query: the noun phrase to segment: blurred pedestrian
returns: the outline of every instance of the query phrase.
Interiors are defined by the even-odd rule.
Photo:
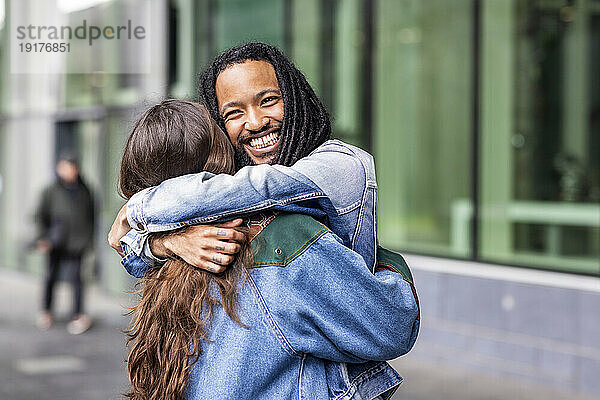
[[[81,177],[77,156],[70,152],[66,152],[61,154],[56,165],[56,181],[47,187],[43,192],[36,213],[36,220],[39,230],[36,245],[37,249],[47,254],[47,269],[44,285],[42,309],[37,320],[38,327],[43,330],[49,329],[53,323],[52,305],[54,288],[61,272],[66,273],[73,290],[73,305],[71,318],[67,326],[68,332],[72,334],[80,334],[88,330],[91,325],[91,318],[84,313],[83,304],[83,284],[81,276],[81,269],[82,257],[86,250],[91,247],[94,228],[94,204],[92,194]]]

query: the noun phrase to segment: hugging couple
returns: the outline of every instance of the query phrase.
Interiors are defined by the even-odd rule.
[[[419,331],[419,308],[410,270],[400,255],[377,246],[377,190],[373,158],[363,150],[330,138],[331,126],[328,113],[300,71],[277,49],[264,43],[247,43],[223,52],[201,74],[199,88],[201,103],[168,99],[146,111],[136,123],[126,145],[121,165],[120,190],[129,201],[120,211],[109,234],[109,242],[123,257],[122,264],[131,275],[141,278],[140,303],[134,308],[129,337],[130,353],[126,362],[132,387],[127,396],[132,399],[270,399],[390,399],[403,378],[386,362],[410,351]]]

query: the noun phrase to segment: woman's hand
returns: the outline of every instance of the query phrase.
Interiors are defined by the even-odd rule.
[[[112,225],[108,235],[108,241],[110,246],[118,252],[121,257],[125,257],[120,243],[121,238],[125,236],[131,229],[128,222],[127,217],[127,203],[123,205],[116,217]]]
[[[245,241],[245,235],[233,228],[242,224],[243,219],[237,219],[217,225],[193,225],[180,232],[175,232],[165,236],[153,238],[150,243],[153,254],[159,257],[167,258],[176,255],[188,263],[198,268],[215,273],[223,272],[232,261],[241,248],[241,244]]]

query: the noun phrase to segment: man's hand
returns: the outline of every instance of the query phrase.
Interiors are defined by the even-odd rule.
[[[124,253],[121,247],[120,242],[121,238],[125,236],[131,229],[128,222],[126,213],[127,209],[127,202],[120,210],[114,222],[113,223],[108,235],[108,241],[111,247],[117,251],[121,257],[124,257]]]
[[[223,272],[234,259],[235,255],[240,251],[241,245],[246,239],[244,234],[233,229],[242,224],[242,219],[238,219],[217,225],[196,225],[188,227],[185,231],[173,233],[163,237],[158,237],[151,240],[151,251],[157,256],[162,257],[176,255],[193,266],[215,273]]]

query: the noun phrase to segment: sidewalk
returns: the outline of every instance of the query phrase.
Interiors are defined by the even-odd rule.
[[[127,297],[111,298],[94,288],[88,288],[86,295],[86,307],[95,322],[92,328],[84,334],[75,337],[66,332],[66,320],[70,306],[70,291],[64,283],[57,286],[55,302],[58,322],[48,331],[42,333],[34,325],[40,301],[40,282],[37,277],[0,269],[0,400],[93,400],[122,399],[128,384],[124,361],[126,353],[125,336],[121,331],[127,327],[128,317],[122,315],[127,311],[123,305],[128,301]]]
[[[39,332],[34,325],[40,297],[40,283],[37,277],[0,269],[0,400],[92,400],[121,399],[128,386],[124,360],[126,354],[125,336],[121,331],[127,327],[129,318],[123,315],[133,296],[109,296],[94,288],[88,288],[86,299],[87,308],[95,323],[90,331],[80,336],[70,336],[65,329],[66,321],[60,321],[47,332]],[[588,398],[505,377],[493,376],[466,370],[423,357],[418,347],[430,345],[425,341],[418,342],[414,349],[406,356],[391,362],[406,380],[391,400],[583,400]],[[56,305],[60,315],[66,315],[70,305],[70,291],[63,285],[58,287]]]
[[[391,363],[398,370],[405,380],[391,400],[599,400],[598,398],[550,388],[524,381],[500,376],[493,376],[464,369],[431,360],[424,360],[417,356],[418,350],[414,349],[415,354],[410,354]]]

